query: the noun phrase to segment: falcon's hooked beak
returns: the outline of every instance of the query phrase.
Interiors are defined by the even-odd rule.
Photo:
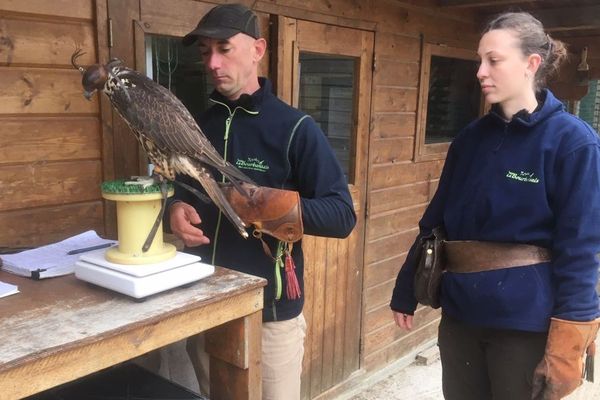
[[[95,93],[96,91],[96,89],[94,89],[94,90],[90,92],[91,91],[84,91],[84,97],[89,101],[91,101],[91,99]]]
[[[87,69],[77,64],[77,59],[86,54],[79,48],[71,55],[71,63],[73,67],[79,70],[82,75],[82,85],[84,89],[84,97],[90,102],[95,93],[103,86],[107,79],[106,67],[99,64],[90,65]]]

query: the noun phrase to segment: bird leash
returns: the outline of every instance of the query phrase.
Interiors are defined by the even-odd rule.
[[[255,230],[253,232],[253,236],[261,241],[264,253],[268,256],[275,262],[275,273],[277,281],[276,284],[277,291],[276,296],[278,300],[281,296],[281,277],[280,270],[284,270],[286,285],[286,297],[291,300],[299,299],[302,295],[298,279],[295,271],[296,267],[292,256],[293,242],[287,242],[280,240],[278,242],[277,252],[274,258],[268,245],[262,237],[262,232]]]

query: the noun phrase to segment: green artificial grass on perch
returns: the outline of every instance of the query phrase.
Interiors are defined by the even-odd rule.
[[[118,194],[135,194],[156,193],[160,193],[160,184],[155,184],[151,185],[144,188],[142,184],[125,184],[125,182],[133,182],[130,180],[122,179],[118,179],[118,180],[102,182],[101,189],[103,193]],[[172,192],[174,186],[170,183],[168,183],[168,192]]]

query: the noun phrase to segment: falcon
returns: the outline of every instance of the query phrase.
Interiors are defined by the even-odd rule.
[[[82,73],[82,84],[85,91],[84,95],[89,101],[95,92],[100,91],[105,93],[113,106],[131,129],[152,162],[163,192],[163,204],[155,224],[143,248],[145,252],[150,246],[166,207],[166,179],[175,182],[175,174],[185,174],[199,182],[213,202],[237,229],[243,237],[247,239],[246,225],[233,209],[210,171],[210,167],[216,169],[226,177],[241,195],[248,197],[242,183],[253,185],[252,180],[223,158],[208,140],[187,109],[176,96],[167,89],[140,73],[124,66],[121,60],[113,59],[105,65],[95,64],[85,68],[77,64],[77,58],[85,54],[78,48],[71,57],[71,64]]]

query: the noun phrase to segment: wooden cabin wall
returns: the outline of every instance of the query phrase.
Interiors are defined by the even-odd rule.
[[[77,45],[90,49],[79,61],[85,65],[96,61],[96,36],[94,0],[27,0],[0,0],[0,227],[0,247],[34,246],[62,239],[85,229],[93,228],[102,233],[104,224],[102,203],[99,188],[103,173],[101,129],[98,100],[87,101],[82,95],[81,74],[70,65],[70,57]]]

